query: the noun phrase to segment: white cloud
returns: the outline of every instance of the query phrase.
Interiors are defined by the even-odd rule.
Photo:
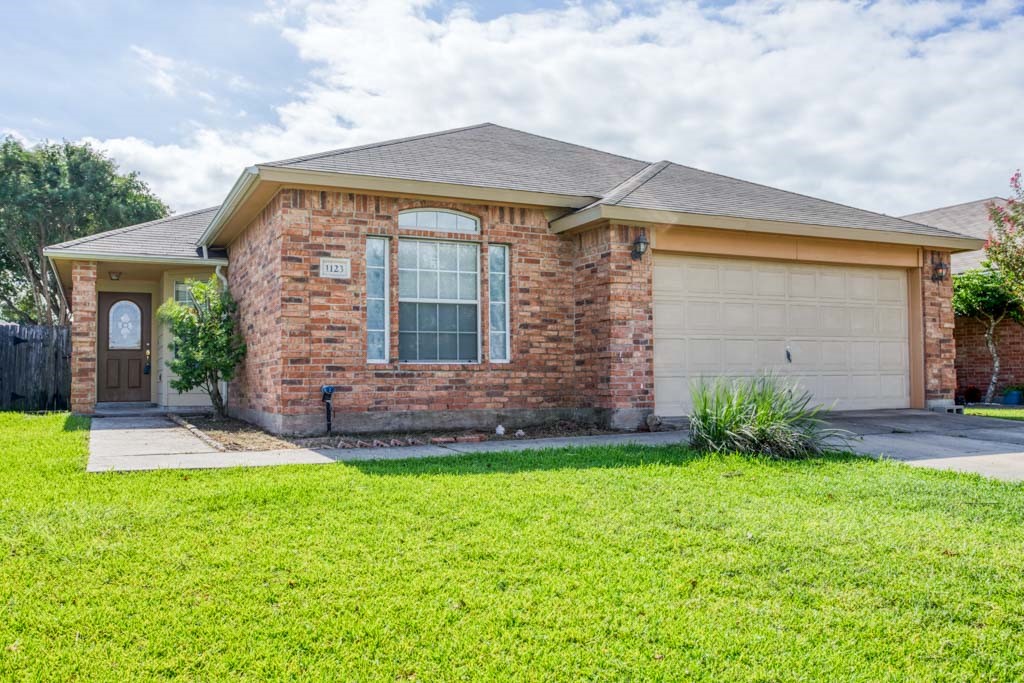
[[[142,66],[147,70],[145,81],[162,93],[172,97],[177,95],[181,79],[179,74],[180,66],[171,58],[155,53],[148,49],[132,45],[131,50],[137,57]]]
[[[131,137],[97,141],[125,167],[136,169],[178,210],[220,202],[243,167],[254,162],[487,121],[651,160],[662,158],[894,214],[1004,193],[1009,172],[1022,164],[1024,77],[1016,66],[1024,62],[1024,20],[1008,0],[966,5],[936,1],[912,3],[753,0],[717,9],[690,3],[652,2],[630,10],[610,2],[478,20],[462,6],[433,21],[425,12],[428,3],[393,0],[288,1],[272,3],[256,20],[277,25],[310,69],[296,78],[300,94],[277,110],[277,124],[232,131],[196,125],[177,145],[156,145]],[[149,82],[171,95],[180,85],[180,73],[149,51],[135,50],[154,70]]]

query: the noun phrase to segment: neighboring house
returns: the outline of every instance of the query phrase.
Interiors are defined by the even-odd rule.
[[[153,320],[153,308],[176,294],[187,277],[224,273],[238,302],[249,354],[228,395],[230,413],[276,432],[314,433],[325,429],[321,385],[334,385],[334,425],[339,430],[514,426],[563,417],[596,419],[616,427],[635,428],[652,412],[669,418],[687,414],[691,382],[715,376],[748,376],[766,370],[797,378],[821,401],[841,409],[943,406],[952,403],[955,379],[950,280],[933,276],[935,263],[949,264],[950,253],[977,250],[983,242],[948,231],[674,164],[636,160],[489,124],[481,125],[257,165],[245,170],[221,206],[52,246],[45,250],[73,308],[73,410],[90,414],[98,401],[195,402],[200,396],[179,397],[168,388],[166,335]]]
[[[984,324],[969,318],[956,318],[955,325],[957,389],[956,396],[967,401],[977,401],[987,388],[992,369],[992,359],[984,338]],[[903,216],[907,219],[986,240],[990,232],[989,205],[1005,207],[1007,200],[999,196]],[[997,329],[999,353],[1001,362],[998,388],[1024,384],[1024,327],[1007,320]],[[985,256],[984,248],[952,255],[952,270],[954,274],[981,267]]]

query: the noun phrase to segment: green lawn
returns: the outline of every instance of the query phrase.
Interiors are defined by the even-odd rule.
[[[598,448],[418,461],[185,472],[85,475],[87,421],[65,417],[0,416],[0,680],[145,679],[179,676],[188,679],[465,680],[1007,680],[1024,678],[1024,488],[1020,486],[847,456],[787,463],[695,455],[681,448]]]
[[[1015,420],[1024,420],[1024,408],[967,408],[963,411],[968,415],[974,415],[1001,418]]]

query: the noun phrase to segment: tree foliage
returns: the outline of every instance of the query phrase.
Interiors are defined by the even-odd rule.
[[[991,403],[997,386],[1000,369],[1000,358],[998,352],[998,325],[1005,320],[1011,320],[1024,325],[1024,307],[1021,300],[1008,285],[1008,278],[1000,271],[986,268],[973,270],[954,276],[952,305],[955,315],[976,319],[984,325],[986,345],[993,360],[992,371],[984,399],[985,403]]]
[[[1020,169],[1011,178],[1010,183],[1013,194],[1004,208],[994,204],[989,206],[989,215],[992,225],[989,238],[985,246],[989,267],[999,271],[1004,277],[1006,287],[1019,299],[1024,300],[1024,189]]]
[[[217,414],[224,417],[225,408],[218,382],[231,380],[246,352],[245,344],[238,330],[237,305],[228,291],[220,287],[217,277],[213,276],[209,281],[190,280],[186,283],[191,295],[192,304],[183,304],[172,300],[159,307],[158,317],[170,325],[172,359],[166,364],[176,376],[169,385],[180,393],[201,387],[206,391]]]
[[[66,322],[69,314],[59,292],[59,286],[41,251],[48,245],[166,216],[169,210],[134,173],[120,174],[112,160],[87,144],[45,143],[29,149],[15,138],[7,137],[0,142],[0,318],[45,324]]]

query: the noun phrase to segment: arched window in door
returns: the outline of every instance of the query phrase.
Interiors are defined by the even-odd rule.
[[[142,333],[142,322],[141,311],[137,304],[128,300],[120,300],[113,304],[109,309],[108,349],[115,350],[134,350],[141,349]]]

